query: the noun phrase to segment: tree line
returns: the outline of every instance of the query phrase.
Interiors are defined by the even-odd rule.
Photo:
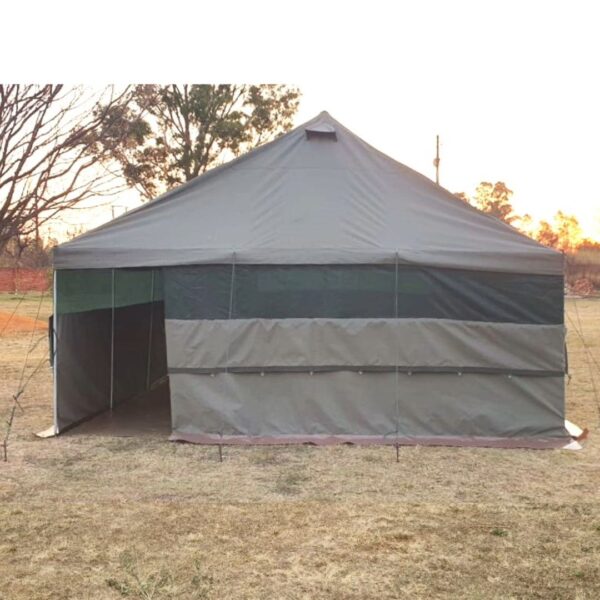
[[[529,214],[518,214],[515,210],[512,203],[513,192],[505,183],[500,181],[493,183],[484,181],[478,185],[474,195],[470,196],[463,192],[455,193],[458,198],[474,206],[480,210],[501,220],[540,242],[545,245],[567,253],[571,253],[581,249],[589,249],[600,250],[600,243],[585,237],[581,225],[575,216],[558,210],[551,221],[542,220],[536,225]]]

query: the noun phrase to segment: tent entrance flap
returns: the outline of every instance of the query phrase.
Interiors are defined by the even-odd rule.
[[[166,375],[166,347],[164,329],[164,307],[160,271],[149,269],[94,269],[90,270],[56,270],[56,306],[57,334],[55,384],[56,422],[58,431],[112,408],[148,390],[148,385]]]

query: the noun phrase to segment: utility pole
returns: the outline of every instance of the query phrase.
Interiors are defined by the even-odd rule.
[[[126,209],[121,213],[122,215],[124,211],[125,213],[127,208],[125,205],[116,205],[112,204],[110,205],[112,218],[114,221],[115,217],[115,208],[120,209]]]
[[[439,167],[440,163],[439,146],[439,135],[436,135],[436,156],[433,162],[435,169],[435,178],[436,184],[440,185],[439,184]]]

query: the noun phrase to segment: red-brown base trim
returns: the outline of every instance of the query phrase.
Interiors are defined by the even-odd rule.
[[[444,436],[425,437],[389,436],[385,437],[375,436],[345,435],[310,435],[256,436],[205,434],[197,434],[173,432],[170,437],[170,441],[215,445],[276,445],[305,444],[321,446],[342,444],[359,445],[440,446],[466,447],[513,448],[546,449],[561,448],[572,442],[573,438],[569,436],[540,438],[528,437],[490,437]]]

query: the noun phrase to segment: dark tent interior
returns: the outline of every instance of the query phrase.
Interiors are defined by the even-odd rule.
[[[102,413],[103,417],[94,421],[94,427],[101,429],[110,426],[111,433],[140,433],[146,430],[170,433],[170,404],[167,375],[166,351],[161,271],[157,269],[94,269],[90,270],[61,270],[56,272],[57,324],[57,385],[66,401],[57,404],[57,421],[61,427],[69,427]],[[77,428],[77,432],[91,432],[93,427],[89,425]]]

